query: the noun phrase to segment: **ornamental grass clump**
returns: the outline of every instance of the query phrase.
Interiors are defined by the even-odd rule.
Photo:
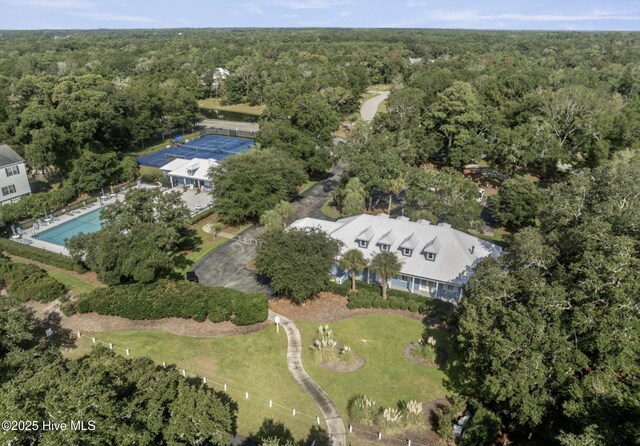
[[[418,341],[422,346],[415,349],[415,355],[433,362],[436,362],[437,356],[436,345],[436,341],[433,336],[429,336],[424,345],[422,345],[424,341],[422,339]]]
[[[376,406],[376,402],[364,395],[356,395],[348,402],[348,412],[350,420],[352,423],[363,426],[372,426],[375,424]]]
[[[406,428],[417,429],[424,427],[425,422],[425,418],[423,412],[423,404],[414,400],[411,400],[404,405],[405,420]]]
[[[389,434],[398,433],[404,431],[405,427],[404,423],[403,414],[401,410],[397,408],[389,407],[390,408],[385,408],[380,411],[377,420],[377,425],[382,432]]]

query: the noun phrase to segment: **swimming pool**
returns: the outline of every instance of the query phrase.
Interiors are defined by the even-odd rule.
[[[91,233],[99,231],[101,228],[100,211],[103,209],[97,209],[88,213],[41,232],[36,236],[34,238],[61,246],[65,246],[65,240],[81,233]]]

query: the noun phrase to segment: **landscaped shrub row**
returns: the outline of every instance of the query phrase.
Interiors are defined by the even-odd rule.
[[[99,314],[119,316],[131,319],[157,319],[170,317],[189,318],[203,322],[207,317],[213,322],[231,321],[236,325],[248,325],[264,321],[268,314],[268,309],[266,295],[262,293],[247,293],[227,288],[213,288],[191,282],[174,282],[163,280],[149,284],[122,285],[97,289],[85,294],[72,304],[66,304],[64,311],[69,314],[75,311],[82,313],[95,312]]]
[[[338,284],[333,282],[327,287],[327,291],[348,297],[348,306],[350,309],[359,308],[386,308],[406,310],[423,314],[443,320],[449,319],[453,313],[454,305],[448,302],[431,297],[399,290],[391,289],[387,289],[388,300],[383,300],[381,294],[381,289],[380,285],[363,282],[357,282],[357,292],[350,292],[350,281],[347,281],[342,284]]]
[[[0,258],[0,280],[2,287],[6,287],[8,296],[20,299],[22,301],[35,300],[39,302],[50,302],[56,299],[63,299],[66,295],[66,290],[65,286],[52,277],[50,277],[46,271],[34,265],[15,263],[5,258]]]
[[[82,265],[77,263],[71,259],[62,255],[53,253],[8,239],[0,238],[0,250],[4,251],[9,254],[33,260],[67,270],[82,273],[86,272],[88,270]]]
[[[42,217],[45,210],[54,211],[61,208],[74,198],[76,193],[73,187],[69,186],[65,186],[60,188],[51,190],[44,192],[30,195],[22,196],[18,202],[6,205],[2,207],[3,220],[14,222],[30,218]]]

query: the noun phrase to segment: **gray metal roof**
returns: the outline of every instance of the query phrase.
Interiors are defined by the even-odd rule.
[[[344,243],[343,252],[352,249],[359,249],[368,260],[381,251],[379,243],[391,241],[390,252],[394,252],[403,263],[401,273],[412,276],[430,279],[446,283],[461,285],[467,282],[478,262],[488,256],[500,256],[501,248],[496,245],[452,228],[449,224],[430,225],[425,222],[413,222],[403,218],[398,219],[390,218],[384,214],[377,216],[364,214],[332,222],[310,218],[304,218],[293,223],[290,227],[316,227],[322,229],[332,237]],[[363,232],[373,232],[372,242],[365,248],[361,248],[356,240],[360,239]],[[411,256],[405,256],[400,248],[409,247],[426,248],[422,252],[417,249],[413,250]],[[438,253],[434,261],[427,260],[425,251]]]
[[[0,147],[0,167],[9,165],[19,163],[25,162],[25,160],[6,144],[2,144]]]

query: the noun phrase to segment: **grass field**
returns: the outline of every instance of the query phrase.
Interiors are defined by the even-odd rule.
[[[169,141],[174,137],[169,137],[165,139],[150,146],[145,146],[145,148],[132,149],[127,154],[135,156],[140,156],[148,154],[164,148],[169,144]],[[200,136],[200,132],[194,132],[183,135],[185,139],[192,139],[196,138]]]
[[[218,390],[222,390],[221,386],[213,383],[228,383],[228,394],[239,404],[238,430],[241,435],[254,434],[265,419],[269,418],[284,423],[297,439],[306,438],[311,427],[316,425],[315,416],[320,414],[314,402],[295,382],[288,371],[286,364],[286,336],[282,329],[278,336],[272,326],[259,332],[240,336],[212,338],[194,338],[177,336],[159,332],[141,331],[124,331],[102,332],[95,334],[87,333],[88,337],[95,336],[99,341],[115,343],[115,351],[124,354],[122,349],[129,348],[132,356],[147,356],[160,364],[164,361],[190,373],[207,377],[208,383]],[[78,357],[91,349],[91,340],[83,337],[79,341],[78,349],[66,353],[71,357]],[[291,411],[295,407],[298,414],[293,418]],[[269,408],[269,399],[274,401],[274,408]],[[249,391],[249,400],[245,399],[245,391]]]
[[[194,227],[201,242],[197,249],[190,251],[185,254],[179,254],[184,258],[177,261],[178,266],[177,270],[183,273],[193,268],[194,265],[211,252],[229,241],[229,239],[220,236],[216,237],[211,234],[204,231],[203,228],[207,223],[213,223],[217,221],[217,215],[214,214],[198,222]],[[222,230],[227,233],[238,234],[248,228],[251,225],[244,225],[240,227],[228,227]]]
[[[263,105],[257,105],[253,106],[248,104],[237,104],[225,105],[221,104],[220,100],[216,98],[209,99],[199,100],[199,106],[202,108],[216,109],[226,111],[249,114],[258,116],[262,114],[267,107]]]
[[[423,332],[423,325],[418,321],[395,315],[368,315],[351,318],[330,324],[336,341],[351,347],[353,352],[365,358],[365,365],[356,371],[344,373],[332,372],[321,367],[313,360],[313,353],[310,347],[316,336],[318,324],[309,322],[298,322],[303,342],[303,362],[307,371],[328,393],[336,404],[343,418],[347,423],[347,405],[350,398],[357,394],[364,394],[376,401],[379,407],[396,407],[397,401],[414,399],[423,402],[443,398],[446,393],[444,386],[445,374],[437,367],[424,367],[413,363],[404,358],[404,350],[409,343],[420,339]],[[441,340],[440,345],[447,344]]]
[[[82,280],[72,276],[64,271],[56,270],[51,269],[47,271],[49,275],[57,280],[64,285],[68,289],[72,291],[76,295],[86,293],[103,286],[104,285],[96,285]]]
[[[43,269],[46,270],[49,275],[57,280],[76,295],[91,291],[96,288],[104,286],[105,285],[97,285],[86,280],[83,281],[82,274],[64,270],[60,268],[31,260],[22,258],[18,256],[10,256],[13,262],[21,263],[34,264]]]
[[[339,218],[340,218],[340,214],[336,208],[330,205],[330,204],[332,200],[328,200],[321,208],[321,212],[326,216],[330,218],[335,220]]]
[[[318,181],[316,180],[310,180],[306,182],[298,188],[298,192],[301,194],[303,193],[311,187],[315,185]]]

